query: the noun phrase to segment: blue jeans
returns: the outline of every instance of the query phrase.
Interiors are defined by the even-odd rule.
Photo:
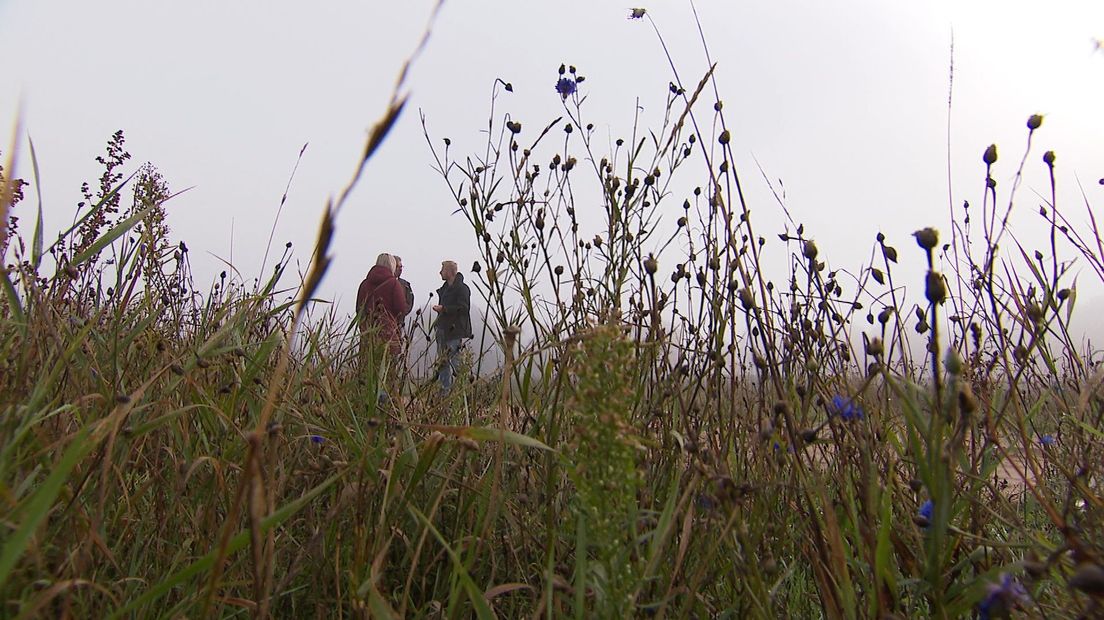
[[[437,357],[438,371],[438,381],[443,392],[448,392],[451,388],[457,367],[459,352],[462,345],[462,339],[454,339],[452,340],[438,341],[438,353]]]

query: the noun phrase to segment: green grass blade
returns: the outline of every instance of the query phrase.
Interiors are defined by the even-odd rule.
[[[168,594],[173,588],[189,579],[202,573],[212,567],[219,554],[218,548],[212,551],[157,584],[141,596],[134,599],[123,607],[114,611],[108,616],[109,620],[132,615],[138,609]],[[343,477],[344,472],[332,476],[299,498],[286,505],[262,520],[261,528],[265,532],[287,520]],[[232,538],[228,546],[228,556],[246,547],[251,540],[251,532],[247,529]]]
[[[25,505],[21,522],[5,543],[0,554],[0,583],[4,583],[26,549],[36,529],[45,520],[68,477],[79,461],[91,451],[96,442],[87,441],[91,427],[84,427],[74,438],[65,451],[61,459],[54,467],[43,483],[34,493]]]
[[[76,267],[98,254],[117,239],[126,233],[148,215],[154,206],[149,206],[135,213],[128,218],[118,223],[94,241],[87,249],[73,257],[70,262],[71,266]]]
[[[0,268],[0,283],[3,287],[5,295],[7,298],[14,322],[20,326],[23,333],[26,333],[27,325],[26,317],[19,297],[6,269]]]
[[[471,600],[476,617],[482,620],[488,620],[496,617],[484,596],[483,591],[476,586],[464,566],[459,555],[451,547],[440,533],[424,515],[411,505],[409,510],[434,536],[446,551],[452,561],[454,570],[470,600]]]
[[[40,267],[43,250],[43,206],[39,167],[33,140],[28,135],[28,140],[37,200],[37,212],[32,244],[32,266],[35,271]]]

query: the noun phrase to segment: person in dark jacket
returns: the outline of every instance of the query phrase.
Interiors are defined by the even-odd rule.
[[[438,378],[442,391],[446,392],[450,390],[456,370],[457,360],[463,339],[473,338],[470,315],[470,290],[454,261],[443,261],[440,274],[444,283],[438,290],[438,303],[432,308],[438,315],[435,325],[435,337],[438,348]]]
[[[403,314],[399,321],[399,326],[401,331],[403,321],[405,317],[413,308],[414,296],[411,284],[406,280],[401,277],[403,272],[403,263],[401,257],[393,254],[392,256],[395,262],[395,269],[394,273],[399,283],[403,288],[405,293],[407,304],[407,313]]]
[[[380,341],[387,344],[392,354],[397,355],[401,352],[400,331],[400,321],[410,310],[405,292],[395,275],[394,260],[390,254],[383,253],[378,256],[376,263],[359,286],[357,297],[357,316],[362,336],[371,334]]]

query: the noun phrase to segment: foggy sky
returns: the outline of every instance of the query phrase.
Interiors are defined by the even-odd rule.
[[[308,144],[275,232],[275,253],[290,240],[304,269],[323,206],[349,180],[369,129],[385,108],[399,67],[415,47],[434,4],[433,0],[297,2],[248,0],[196,2],[0,0],[0,55],[6,72],[0,92],[0,145],[6,154],[20,113],[23,125],[17,175],[31,177],[25,137],[36,142],[49,238],[72,220],[81,182],[100,176],[94,160],[113,131],[125,130],[132,169],[150,160],[176,190],[195,187],[167,205],[174,239],[186,239],[202,285],[231,261],[247,281],[255,277],[285,185],[301,148]],[[782,0],[770,1],[698,0],[705,30],[752,213],[773,225],[780,213],[756,166],[785,188],[787,206],[835,264],[858,270],[879,230],[901,247],[914,229],[929,225],[947,228],[947,98],[952,31],[954,40],[954,103],[951,119],[952,201],[980,201],[985,176],[980,154],[990,142],[1002,149],[996,179],[1010,187],[1026,138],[1024,123],[1030,114],[1045,113],[1020,194],[1025,218],[1019,232],[1029,244],[1040,195],[1050,192],[1039,157],[1051,148],[1058,153],[1059,201],[1076,222],[1086,221],[1079,182],[1091,203],[1104,205],[1104,113],[1104,54],[1093,50],[1092,38],[1104,36],[1104,4],[1098,1],[950,0],[919,2]],[[456,259],[464,272],[476,257],[471,233],[435,172],[418,117],[423,112],[434,140],[449,136],[455,156],[480,149],[495,77],[513,83],[514,93],[499,99],[497,109],[536,128],[563,112],[554,88],[560,63],[574,64],[586,77],[587,112],[602,132],[616,138],[629,132],[639,98],[643,125],[658,126],[671,73],[656,34],[645,21],[627,19],[629,4],[590,1],[448,0],[407,83],[412,100],[337,222],[333,264],[321,292],[349,313],[356,286],[381,250],[402,255],[420,302],[437,286],[440,259]],[[658,25],[685,82],[696,82],[708,67],[687,1],[669,0],[644,4]],[[31,187],[21,207],[26,234],[36,197]]]

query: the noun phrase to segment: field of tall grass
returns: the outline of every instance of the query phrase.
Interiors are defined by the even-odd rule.
[[[427,129],[430,156],[469,226],[481,259],[464,271],[488,310],[483,341],[499,348],[497,372],[478,372],[478,345],[453,391],[441,397],[424,369],[412,371],[369,344],[366,356],[347,316],[314,310],[313,297],[328,265],[333,219],[349,190],[326,209],[309,272],[294,282],[287,251],[255,281],[224,273],[208,287],[192,278],[186,242],[171,239],[165,214],[172,191],[155,167],[130,168],[123,133],[112,135],[74,227],[47,237],[31,203],[40,170],[26,184],[10,174],[0,182],[5,266],[0,275],[0,617],[744,618],[1097,617],[1104,613],[1104,399],[1098,355],[1069,329],[1079,286],[1104,277],[1104,247],[1090,205],[1073,214],[1056,204],[1055,154],[1031,151],[1044,118],[1027,118],[1026,146],[1010,168],[994,146],[978,148],[978,195],[909,239],[874,238],[870,265],[836,268],[795,216],[785,230],[763,230],[750,215],[713,69],[687,79],[672,65],[664,123],[606,143],[587,114],[584,76],[564,65],[553,78],[563,115],[532,126],[495,107],[510,84],[497,82],[485,149],[459,155]],[[1032,206],[995,181],[1029,165],[1050,171],[1051,194]],[[1012,208],[1037,210],[1050,244],[1021,247],[1007,221]],[[367,141],[362,169],[404,107],[397,97]],[[922,281],[905,281],[909,264],[921,266]]]

